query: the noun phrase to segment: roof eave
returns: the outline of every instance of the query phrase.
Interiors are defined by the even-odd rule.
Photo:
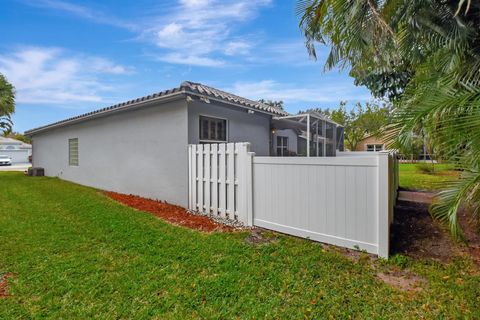
[[[64,121],[25,131],[24,135],[31,138],[31,137],[39,133],[66,126],[86,121],[120,112],[126,111],[143,107],[152,103],[161,101],[162,102],[167,102],[175,100],[185,95],[185,91],[179,91],[174,93],[147,100],[137,102],[123,106],[112,109],[94,113],[85,116]]]
[[[282,116],[287,115],[289,114],[285,112],[282,114],[275,112],[271,112],[266,110],[262,110],[257,108],[248,106],[243,104],[230,101],[225,99],[213,97],[208,95],[203,94],[193,91],[187,90],[189,91],[185,91],[185,94],[192,95],[199,97],[207,98],[207,99],[226,104],[234,106],[239,107],[256,112],[265,114],[273,116]]]
[[[120,112],[140,108],[155,102],[167,102],[175,100],[179,98],[183,98],[187,95],[190,95],[198,97],[206,98],[213,101],[242,108],[256,112],[273,116],[283,116],[288,115],[287,111],[282,113],[278,112],[273,112],[246,105],[241,103],[230,101],[226,99],[218,98],[208,95],[199,93],[188,89],[182,88],[181,90],[168,94],[149,99],[136,102],[122,106],[97,112],[95,112],[67,120],[61,121],[48,125],[25,131],[25,136],[29,137],[33,137],[34,135],[58,128],[90,120]]]

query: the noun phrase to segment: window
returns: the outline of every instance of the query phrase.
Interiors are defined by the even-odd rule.
[[[223,119],[200,116],[200,134],[199,134],[201,142],[227,142],[226,135],[227,137],[226,130],[227,120]]]
[[[374,152],[382,151],[383,149],[383,144],[367,144],[367,151]]]
[[[16,148],[13,146],[8,146],[4,149],[9,150],[13,150]]]
[[[78,148],[78,138],[68,139],[69,145],[69,165],[72,166],[77,166],[79,165]]]
[[[277,136],[277,156],[287,156],[288,154],[288,137]]]

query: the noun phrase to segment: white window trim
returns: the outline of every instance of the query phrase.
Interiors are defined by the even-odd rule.
[[[289,148],[289,137],[287,136],[282,136],[278,135],[280,136],[276,136],[277,141],[276,142],[276,150],[277,156],[285,156],[285,154],[281,155],[278,154],[278,149],[281,148],[281,149],[286,151],[287,155],[289,151],[288,146]],[[283,141],[281,146],[278,145],[278,138],[286,139],[286,145],[283,145]],[[283,150],[282,153],[285,153]]]
[[[199,114],[198,117],[198,138],[200,143],[228,143],[229,139],[229,120],[226,118],[224,118],[212,115],[206,114]],[[200,121],[201,117],[205,117],[210,118],[221,120],[225,120],[226,125],[225,132],[225,139],[224,141],[220,140],[210,140],[200,139],[200,127],[201,129]]]
[[[376,152],[383,151],[385,148],[385,144],[375,143],[368,143],[366,144],[365,145],[365,151],[370,152]],[[373,146],[373,151],[369,151],[368,148],[369,145]],[[381,150],[377,150],[377,145],[382,145]]]

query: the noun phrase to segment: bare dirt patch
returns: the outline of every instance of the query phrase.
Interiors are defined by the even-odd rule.
[[[447,229],[432,218],[428,211],[429,204],[403,201],[398,201],[395,213],[394,222],[392,226],[392,254],[399,253],[415,259],[431,259],[445,263],[449,262],[455,257],[468,255],[480,266],[480,238],[477,227],[469,218],[469,214],[466,208],[462,209],[459,213],[459,220],[462,227],[465,232],[465,237],[467,244],[455,241],[451,237]]]
[[[8,284],[9,286],[8,280],[13,276],[11,273],[7,273],[0,276],[0,299],[3,298],[5,298],[10,296],[8,293]]]
[[[390,286],[399,290],[403,291],[418,292],[422,290],[422,286],[427,283],[426,279],[417,275],[408,272],[408,270],[387,270],[389,271],[381,272],[377,273],[377,277],[385,283]]]
[[[256,245],[268,244],[277,240],[273,233],[261,228],[252,228],[250,234],[245,238],[245,242],[249,244]]]
[[[212,220],[205,216],[196,215],[190,214],[187,210],[182,207],[165,202],[148,199],[137,196],[123,194],[112,192],[105,192],[106,195],[112,199],[138,210],[149,212],[162,219],[173,224],[201,231],[207,232],[222,231],[224,232],[233,231],[233,228],[228,226],[223,225]]]

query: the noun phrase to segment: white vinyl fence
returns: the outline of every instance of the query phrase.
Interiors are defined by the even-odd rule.
[[[203,213],[239,221],[247,225],[252,225],[252,195],[251,190],[252,180],[252,175],[251,171],[253,153],[249,152],[249,143],[229,143],[227,144],[209,144],[189,145],[189,209]]]
[[[231,144],[189,145],[190,198],[189,209],[236,219],[247,225],[253,225],[305,238],[350,248],[360,249],[388,258],[390,229],[398,184],[398,164],[395,153],[385,152],[365,154],[341,153],[336,157],[256,157],[250,152],[248,142]]]

